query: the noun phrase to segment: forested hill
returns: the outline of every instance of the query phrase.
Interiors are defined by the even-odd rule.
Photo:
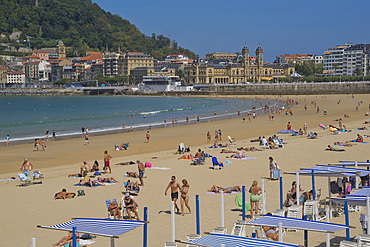
[[[195,54],[186,49],[179,47],[174,43],[174,48],[170,48],[170,39],[162,35],[158,35],[153,34],[149,37],[141,33],[136,26],[132,24],[127,20],[105,11],[97,4],[89,0],[0,0],[0,33],[8,35],[15,30],[19,30],[35,39],[50,40],[63,40],[66,46],[73,47],[74,51],[82,54],[88,49],[94,48],[100,51],[104,51],[107,44],[110,50],[117,50],[120,45],[121,50],[140,51],[146,53],[150,53],[155,58],[162,59],[169,53],[183,52],[193,59]],[[37,44],[35,42],[34,46],[45,46],[49,43]]]

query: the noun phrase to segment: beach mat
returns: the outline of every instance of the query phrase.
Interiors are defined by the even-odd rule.
[[[78,183],[73,185],[76,186],[91,187],[88,185],[81,185]],[[117,182],[113,182],[111,183],[104,183],[103,182],[104,186],[108,186],[113,184]],[[96,184],[92,187],[96,187],[101,186],[100,184]]]
[[[233,191],[230,193],[224,193],[224,195],[228,195],[242,193],[242,191],[238,192],[237,191]],[[219,195],[221,193],[211,192],[207,191],[206,194],[215,194]],[[244,190],[247,192],[247,189]]]
[[[367,142],[359,142],[355,140],[352,140],[352,142],[361,143],[369,143]]]
[[[233,158],[231,159],[242,160],[248,160],[257,159],[257,157],[245,157],[243,158]]]
[[[148,167],[145,169],[151,169],[164,170],[168,170],[172,168],[162,167],[154,167],[148,168]]]

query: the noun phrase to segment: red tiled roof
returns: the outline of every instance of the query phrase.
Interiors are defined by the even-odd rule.
[[[58,53],[55,51],[49,51],[39,50],[35,50],[30,53]]]
[[[98,52],[95,52],[89,51],[86,53],[90,55],[79,59],[77,60],[82,61],[100,60],[103,60],[103,56],[102,53]]]
[[[24,72],[20,71],[12,71],[10,72],[6,73],[8,74],[24,74]]]
[[[282,55],[282,56],[287,58],[290,57],[290,58],[297,57],[297,58],[300,57],[311,57],[309,55],[305,54],[298,54],[294,55]]]
[[[31,55],[31,58],[35,58],[40,59],[40,57],[35,55]],[[23,59],[28,59],[29,57],[30,56],[27,56],[23,57]]]
[[[3,67],[0,66],[0,70],[7,70],[7,68]]]

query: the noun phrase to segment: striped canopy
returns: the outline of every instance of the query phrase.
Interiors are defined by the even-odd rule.
[[[345,197],[347,198],[341,198],[333,197],[329,199],[337,203],[344,205],[345,201],[348,201],[348,204],[354,206],[367,206],[367,197],[361,196],[357,196],[349,195]]]
[[[258,246],[265,247],[270,246],[274,247],[274,246],[278,247],[291,246],[297,247],[298,245],[283,243],[264,240],[253,238],[242,237],[230,235],[218,234],[214,233],[210,233],[210,235],[194,240],[182,243],[190,243],[192,244],[213,247],[220,247],[222,243],[226,247],[247,247]]]
[[[364,162],[348,161],[340,161],[340,163],[332,164],[329,165],[334,166],[355,166],[357,162],[357,166],[368,167],[370,167],[370,162]]]
[[[338,224],[315,221],[304,220],[293,218],[282,217],[278,216],[266,215],[264,217],[245,223],[248,225],[266,226],[277,227],[281,221],[283,228],[295,229],[300,230],[305,230],[323,232],[334,232],[346,229],[350,227]]]
[[[103,219],[81,218],[77,218],[71,221],[59,224],[50,226],[40,226],[38,227],[50,229],[61,230],[72,231],[72,227],[76,227],[76,230],[79,232],[109,237],[117,237],[142,225],[146,223],[143,221],[135,221],[121,220]]]
[[[299,173],[299,175],[311,175],[312,171],[314,171],[314,175],[316,176],[337,177],[350,176],[354,176],[358,174],[361,176],[365,176],[369,174],[370,170],[361,169],[353,168],[347,168],[335,166],[322,165],[318,165],[315,167],[310,168],[299,170],[301,171],[295,172],[289,172],[286,174],[296,175],[294,174]]]
[[[368,195],[370,198],[370,187],[365,187],[360,190],[354,193],[353,196],[367,197]]]

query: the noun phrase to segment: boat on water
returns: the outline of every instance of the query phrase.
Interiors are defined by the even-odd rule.
[[[142,91],[168,92],[172,91],[181,92],[189,91],[193,90],[193,86],[189,86],[183,85],[183,84],[178,76],[143,76],[143,82],[138,84],[139,90]]]

